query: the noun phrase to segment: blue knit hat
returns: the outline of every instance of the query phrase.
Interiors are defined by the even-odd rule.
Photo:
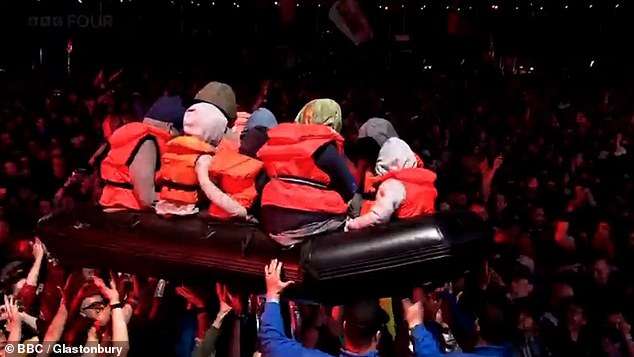
[[[145,116],[145,117],[156,120],[173,124],[178,129],[182,129],[183,125],[183,119],[186,108],[183,106],[181,98],[177,96],[162,96],[149,108]]]
[[[278,125],[276,118],[272,112],[265,108],[259,108],[252,113],[248,119],[244,128],[243,133],[249,132],[247,131],[256,127],[264,127],[268,129],[272,128]]]

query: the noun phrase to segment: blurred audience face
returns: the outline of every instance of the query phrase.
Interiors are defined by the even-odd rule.
[[[5,132],[5,133],[0,134],[0,142],[5,146],[9,146],[13,145],[13,141],[11,138],[10,134]]]
[[[46,123],[44,119],[45,118],[38,118],[36,122],[36,127],[38,131],[43,132],[45,131],[46,127]]]
[[[531,216],[531,220],[534,226],[538,227],[543,226],[546,222],[546,218],[545,213],[543,208],[539,207],[533,209]]]
[[[64,159],[60,157],[54,157],[52,161],[53,174],[56,178],[60,179],[65,177],[66,175],[66,169]]]
[[[533,289],[533,285],[529,281],[529,280],[525,278],[521,278],[511,282],[511,289],[510,293],[513,298],[521,298],[526,297],[532,293]]]
[[[4,163],[4,171],[6,176],[10,177],[14,177],[18,175],[18,169],[16,163],[12,161],[8,161]]]
[[[566,320],[568,328],[571,329],[577,330],[585,326],[587,322],[584,309],[578,305],[572,304],[568,309],[566,313]]]
[[[39,202],[39,213],[41,216],[45,216],[50,214],[51,212],[52,214],[52,207],[51,202],[46,200],[43,200]]]
[[[530,197],[535,196],[539,190],[539,182],[537,178],[533,177],[532,177],[528,179],[527,184],[527,192],[529,196]]]
[[[535,332],[536,328],[537,327],[533,318],[530,313],[529,313],[525,311],[520,311],[518,318],[518,325],[517,327],[522,333],[527,334]]]
[[[98,321],[100,326],[106,326],[110,319],[111,310],[109,305],[107,301],[100,295],[94,295],[85,298],[81,304],[81,314],[86,317],[93,320]]]
[[[559,282],[554,284],[552,291],[551,302],[551,307],[555,307],[559,306],[559,302],[566,298],[570,298],[574,296],[574,292],[573,287],[566,283]]]
[[[604,286],[608,284],[610,275],[610,267],[605,259],[599,259],[595,261],[592,267],[592,276],[594,281],[597,285]]]

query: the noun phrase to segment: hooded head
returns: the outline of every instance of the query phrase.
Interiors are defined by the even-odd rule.
[[[328,126],[339,133],[342,127],[342,112],[338,103],[331,99],[317,99],[310,102],[304,106],[295,119],[295,123],[302,124],[319,124]]]
[[[245,125],[243,132],[245,134],[250,130],[256,127],[262,127],[268,129],[270,129],[278,125],[276,118],[272,112],[265,108],[259,108],[250,115]]]
[[[212,104],[202,102],[193,105],[187,109],[184,116],[183,127],[185,134],[196,137],[215,146],[219,144],[223,137],[226,131],[228,122],[226,117],[222,111]]]
[[[249,118],[243,131],[241,137],[241,144],[239,150],[240,153],[251,157],[256,157],[259,150],[268,140],[268,130],[278,125],[277,122],[273,114],[268,110],[264,108],[260,108],[253,113]]]
[[[400,139],[394,137],[387,140],[380,149],[375,169],[377,175],[384,175],[391,171],[396,171],[408,168],[414,168],[418,165],[416,156],[407,143]]]
[[[186,109],[183,106],[181,98],[177,96],[162,96],[150,107],[144,117],[162,122],[171,123],[176,128],[180,130],[183,125],[183,117]]]
[[[201,89],[195,96],[195,101],[204,102],[215,106],[225,115],[227,120],[232,124],[237,119],[237,110],[236,97],[232,87],[224,83],[216,82],[210,82]]]
[[[390,138],[394,137],[398,138],[399,137],[391,122],[385,119],[379,118],[371,118],[362,125],[359,129],[358,138],[370,137],[376,141],[379,146],[381,146]]]

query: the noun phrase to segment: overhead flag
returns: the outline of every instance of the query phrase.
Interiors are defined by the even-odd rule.
[[[343,34],[351,40],[357,46],[373,38],[373,32],[368,22],[367,18],[361,9],[359,3],[355,0],[339,0],[334,3],[329,12],[329,18]]]

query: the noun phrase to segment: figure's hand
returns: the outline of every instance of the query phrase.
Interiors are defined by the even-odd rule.
[[[19,311],[17,300],[13,296],[9,296],[5,295],[4,298],[4,303],[6,308],[7,320],[12,331],[15,328],[20,328],[22,321],[22,317]]]
[[[282,262],[280,262],[276,259],[273,259],[270,264],[265,267],[265,278],[267,289],[267,300],[279,300],[279,298],[284,289],[294,283],[293,281],[282,282],[281,278],[282,266]]]
[[[102,295],[108,299],[110,304],[116,304],[120,303],[119,293],[116,286],[114,279],[111,279],[109,286],[106,286],[105,282],[100,278],[95,276],[93,278],[93,282],[99,289]]]
[[[45,254],[46,250],[43,243],[36,237],[34,243],[33,241],[32,250],[33,257],[37,260],[42,260]]]
[[[419,302],[414,303],[409,299],[404,299],[402,302],[404,315],[410,329],[422,324],[423,322],[424,312],[423,308],[422,301],[417,301]]]
[[[230,301],[228,297],[229,294],[225,285],[218,283],[216,283],[216,292],[219,302],[219,310],[218,315],[225,315],[232,310],[232,307],[229,302]]]
[[[201,298],[189,288],[182,286],[183,287],[178,287],[175,289],[178,295],[179,295],[186,299],[188,303],[192,305],[197,308],[204,308],[205,304],[203,299]]]
[[[500,155],[501,156],[496,157],[493,164],[493,170],[495,171],[499,169],[502,165],[504,160],[502,156]]]

